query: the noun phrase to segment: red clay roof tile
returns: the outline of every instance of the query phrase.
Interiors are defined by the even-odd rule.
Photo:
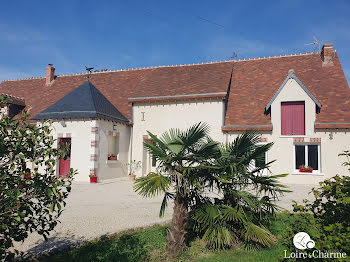
[[[319,55],[315,53],[231,62],[223,62],[195,65],[160,67],[156,68],[93,73],[90,80],[112,104],[125,116],[131,120],[131,107],[130,98],[137,98],[141,101],[145,101],[147,97],[188,95],[193,99],[192,95],[212,93],[226,93],[228,89],[233,65],[233,74],[227,100],[227,109],[223,131],[239,131],[247,129],[247,126],[258,126],[267,130],[271,130],[270,115],[264,112],[265,108],[288,74],[289,70],[293,69],[295,74],[317,99],[322,105],[321,111],[316,118],[316,123],[348,123],[341,126],[347,126],[350,121],[350,90],[336,52],[334,58],[334,66],[322,67],[322,61]],[[3,81],[0,85],[0,92],[24,98],[32,116],[42,111],[86,81],[86,74],[80,75],[58,76],[52,86],[45,86],[45,78],[13,81]],[[325,125],[321,128],[332,128],[339,124]],[[315,128],[320,128],[321,125],[315,124]],[[202,99],[199,95],[198,99]]]

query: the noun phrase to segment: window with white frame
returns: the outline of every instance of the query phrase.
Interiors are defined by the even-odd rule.
[[[112,135],[108,135],[108,154],[109,158],[111,156],[117,157],[119,153],[119,133],[116,133]]]
[[[295,147],[295,170],[299,171],[303,171],[302,170],[304,166],[304,169],[309,170],[314,173],[316,173],[320,172],[320,145],[318,144],[296,144]]]

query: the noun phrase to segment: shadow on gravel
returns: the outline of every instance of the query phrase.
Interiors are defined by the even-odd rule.
[[[59,253],[65,251],[72,249],[72,248],[81,244],[86,241],[84,238],[78,238],[74,236],[76,235],[71,235],[55,234],[57,235],[51,237],[46,241],[42,241],[42,240],[35,242],[36,246],[30,249],[25,253],[23,257],[25,261],[30,261],[37,260],[34,258],[39,257],[44,257],[50,255],[54,255]]]
[[[47,256],[43,256],[36,259],[31,258],[31,261],[42,261],[59,262],[80,261],[84,262],[103,261],[134,262],[142,261],[146,258],[147,254],[145,242],[141,240],[137,235],[121,235],[118,239],[114,240],[103,237],[97,241],[92,241],[82,245],[81,246],[70,251],[64,251],[60,250],[56,255]],[[64,245],[64,239],[62,243]]]

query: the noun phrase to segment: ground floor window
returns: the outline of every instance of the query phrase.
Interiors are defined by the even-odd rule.
[[[311,167],[313,171],[318,172],[320,169],[320,145],[314,144],[301,144],[299,145],[295,145],[295,170],[301,171],[301,167]]]
[[[116,134],[108,136],[108,157],[113,156],[114,158],[118,156],[119,152],[119,133]],[[117,159],[112,159],[115,160]]]

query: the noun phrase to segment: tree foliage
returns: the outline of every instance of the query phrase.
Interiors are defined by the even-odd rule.
[[[50,231],[54,229],[58,222],[57,218],[61,215],[62,209],[65,205],[65,201],[71,189],[71,183],[72,177],[76,172],[71,169],[69,177],[65,179],[57,177],[55,171],[56,162],[58,158],[64,156],[64,152],[61,152],[53,147],[54,143],[54,139],[50,134],[51,131],[49,122],[44,123],[40,126],[34,125],[28,121],[28,116],[25,111],[16,119],[12,119],[6,116],[1,119],[0,126],[0,260],[11,260],[15,255],[8,250],[13,246],[13,241],[23,241],[28,235],[28,233],[36,231],[46,239]],[[0,106],[1,108],[4,99],[0,99]]]
[[[199,123],[184,131],[177,129],[171,129],[160,137],[148,132],[153,141],[144,143],[145,147],[156,160],[158,165],[157,172],[149,174],[136,180],[134,188],[138,193],[146,197],[150,197],[160,194],[164,194],[160,214],[162,216],[169,200],[174,200],[174,210],[172,222],[168,234],[168,252],[172,255],[176,254],[185,242],[188,227],[210,247],[217,248],[231,247],[243,243],[246,247],[269,246],[275,239],[266,227],[277,208],[274,202],[280,194],[287,191],[278,182],[278,178],[285,175],[269,176],[262,171],[268,169],[272,162],[265,163],[265,154],[271,147],[273,143],[259,144],[261,136],[257,132],[250,131],[238,136],[232,143],[221,145],[210,138],[208,125]]]

